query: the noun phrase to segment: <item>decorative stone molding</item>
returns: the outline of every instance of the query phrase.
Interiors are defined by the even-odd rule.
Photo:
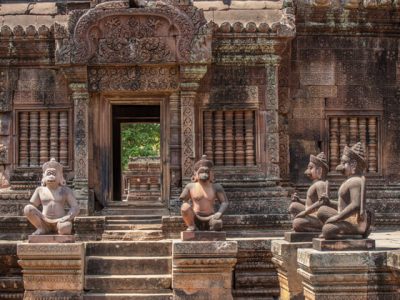
[[[338,8],[342,7],[348,9],[361,9],[365,8],[370,9],[390,9],[397,6],[397,0],[364,0],[362,1],[348,0],[337,2],[339,1],[325,0],[305,0],[303,1],[295,1],[299,5],[308,5],[317,8]]]
[[[89,89],[91,92],[112,91],[174,91],[179,87],[178,78],[179,73],[177,67],[172,67],[156,66],[152,67],[146,66],[137,66],[135,67],[90,68],[88,76],[89,78]]]
[[[193,174],[194,166],[196,155],[195,151],[196,147],[195,138],[195,103],[199,82],[203,77],[207,71],[207,65],[185,65],[181,67],[181,84],[180,82],[181,91],[180,95],[181,101],[181,137],[182,153],[181,157],[182,163],[182,183],[183,185],[188,182]]]
[[[23,277],[25,293],[25,298],[35,299],[39,299],[51,291],[55,291],[67,293],[69,295],[60,295],[51,299],[67,299],[64,297],[68,296],[72,298],[80,296],[83,290],[84,284],[84,243],[78,243],[64,244],[62,243],[36,244],[20,243],[17,247],[17,254],[20,260],[18,261],[23,270]]]
[[[77,15],[70,20],[68,27],[74,30],[68,30],[57,24],[55,28],[57,43],[56,56],[58,64],[93,64],[102,65],[113,64],[174,63],[206,62],[210,60],[211,46],[211,30],[207,26],[203,13],[192,5],[182,6],[160,1],[154,2],[149,2],[146,6],[138,8],[129,8],[126,1],[113,1],[99,4],[86,12],[81,16]]]

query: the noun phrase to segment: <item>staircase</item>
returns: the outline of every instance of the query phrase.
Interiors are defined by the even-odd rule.
[[[83,299],[88,300],[114,299],[121,300],[139,299],[148,300],[161,300],[172,299],[171,279],[172,267],[172,248],[171,241],[134,241],[126,242],[121,241],[117,242],[88,242],[86,246],[85,294]]]

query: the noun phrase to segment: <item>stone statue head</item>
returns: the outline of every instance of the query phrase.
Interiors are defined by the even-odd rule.
[[[345,146],[341,160],[340,164],[336,168],[337,171],[342,172],[346,176],[350,176],[356,174],[361,175],[365,170],[367,165],[364,153],[364,148],[362,144],[358,142],[351,147]]]
[[[43,170],[42,186],[46,186],[48,184],[66,185],[66,182],[63,176],[63,166],[55,160],[56,159],[52,157],[50,161],[45,163],[42,168]]]
[[[317,155],[318,156],[310,155],[310,160],[306,170],[304,173],[307,176],[312,180],[318,180],[322,179],[325,180],[328,172],[328,165],[326,156],[324,152],[322,152]]]
[[[212,181],[213,179],[212,169],[213,167],[213,162],[209,160],[208,160],[206,155],[203,155],[201,159],[197,162],[195,163],[194,168],[194,175],[191,179],[195,182],[202,181]]]

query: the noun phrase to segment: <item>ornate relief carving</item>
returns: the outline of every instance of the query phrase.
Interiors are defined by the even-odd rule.
[[[192,6],[177,7],[160,1],[153,2],[145,7],[130,9],[116,4],[125,2],[115,1],[111,7],[101,4],[87,11],[77,22],[76,18],[71,21],[69,27],[73,27],[72,21],[77,23],[74,28],[73,36],[69,42],[62,38],[58,39],[58,60],[68,62],[68,56],[72,53],[71,58],[73,63],[91,63],[98,64],[121,63],[139,64],[144,63],[153,63],[201,61],[206,61],[210,59],[211,45],[209,37],[212,31],[207,27],[203,12]]]
[[[88,129],[88,124],[89,94],[84,92],[74,92],[73,94],[75,118],[75,164],[74,168],[75,172],[75,180],[88,180],[88,135],[87,137]]]
[[[195,118],[194,111],[194,104],[195,100],[196,92],[188,91],[181,91],[181,100],[182,128],[182,136],[183,158],[182,156],[183,164],[183,174],[185,178],[189,178],[192,176],[193,172],[195,154],[194,143],[194,122]]]
[[[12,107],[10,94],[9,87],[8,74],[8,70],[6,69],[0,69],[0,112],[2,112],[11,111]]]
[[[140,67],[105,68],[93,68],[89,70],[89,89],[94,92],[118,90],[141,90],[145,91],[158,90],[174,90],[178,88],[178,71],[176,67]]]

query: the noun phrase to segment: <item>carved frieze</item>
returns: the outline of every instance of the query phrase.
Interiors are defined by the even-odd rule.
[[[8,70],[4,68],[1,68],[0,71],[0,112],[2,112],[11,111],[12,107],[11,99],[10,95],[8,75]]]
[[[136,67],[92,68],[89,71],[89,90],[93,92],[108,91],[115,91],[128,90],[132,91],[139,90],[143,91],[164,90],[174,90],[178,88],[178,69],[175,67],[140,67]]]

